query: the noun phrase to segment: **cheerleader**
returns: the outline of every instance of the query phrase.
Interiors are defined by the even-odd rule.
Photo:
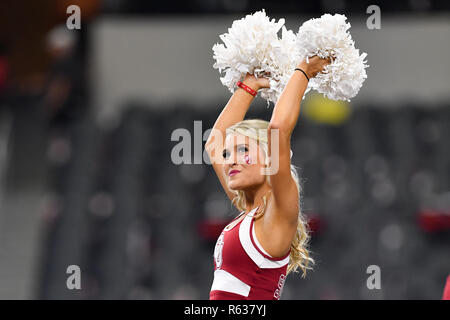
[[[305,218],[302,214],[300,206],[300,186],[296,168],[291,163],[290,139],[300,113],[300,104],[307,88],[308,82],[323,70],[331,61],[315,56],[298,64],[281,94],[273,110],[270,122],[256,119],[243,120],[250,105],[259,90],[270,87],[270,81],[264,77],[257,77],[247,73],[243,80],[237,83],[237,88],[215,122],[212,132],[205,146],[216,174],[227,196],[240,213],[223,231],[217,241],[214,252],[214,278],[210,293],[211,300],[237,299],[247,300],[260,299],[280,299],[286,276],[300,268],[304,277],[314,262],[308,251],[309,234]],[[273,168],[273,159],[277,159],[277,168],[269,174],[264,169]]]

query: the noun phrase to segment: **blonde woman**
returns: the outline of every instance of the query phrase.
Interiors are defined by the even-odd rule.
[[[301,269],[304,277],[314,260],[310,257],[307,247],[309,236],[306,221],[300,209],[300,187],[296,169],[291,163],[290,138],[300,113],[300,104],[310,79],[322,71],[329,61],[316,56],[299,64],[274,107],[270,122],[256,119],[244,120],[245,115],[258,90],[270,86],[268,79],[247,74],[243,82],[239,82],[236,90],[214,124],[213,130],[205,146],[214,169],[226,194],[241,214],[225,227],[218,240],[214,252],[214,278],[210,293],[210,300],[241,299],[246,300],[279,299],[288,273]]]

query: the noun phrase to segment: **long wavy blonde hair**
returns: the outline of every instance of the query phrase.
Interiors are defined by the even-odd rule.
[[[301,206],[301,188],[296,167],[291,163],[291,174],[299,192],[299,206],[297,230],[296,234],[291,244],[290,257],[287,271],[288,275],[292,271],[296,272],[299,267],[302,271],[302,277],[305,277],[307,269],[312,269],[311,264],[314,264],[314,260],[310,257],[310,253],[308,249],[309,239],[310,241],[309,229],[305,218],[302,213]],[[257,119],[249,119],[238,122],[226,129],[226,135],[233,133],[245,136],[256,141],[263,151],[265,156],[265,162],[268,166],[269,157],[268,156],[268,134],[267,130],[269,125],[268,121]],[[241,211],[246,210],[246,199],[244,191],[240,190],[232,190],[236,195],[231,202]],[[265,212],[267,204],[267,195],[263,195],[263,203],[258,209],[254,217],[257,219],[263,216]],[[270,175],[266,176],[270,185]]]

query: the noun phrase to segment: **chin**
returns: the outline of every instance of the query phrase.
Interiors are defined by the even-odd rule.
[[[245,187],[235,181],[230,181],[228,185],[229,189],[230,189],[234,191],[242,190]]]
[[[250,189],[254,188],[253,187],[252,185],[244,185],[236,183],[232,183],[228,184],[229,189],[230,189],[234,191],[244,191]]]
[[[242,189],[238,186],[233,184],[229,184],[228,187],[230,190],[237,191]]]

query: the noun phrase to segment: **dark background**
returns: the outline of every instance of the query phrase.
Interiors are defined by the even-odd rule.
[[[174,164],[171,158],[173,131],[182,127],[194,134],[194,121],[202,121],[202,132],[210,128],[231,94],[219,83],[219,75],[210,62],[188,75],[174,65],[161,74],[156,71],[163,58],[154,54],[172,39],[165,38],[140,46],[119,34],[127,28],[147,30],[153,36],[167,34],[172,28],[199,24],[202,30],[218,28],[223,34],[234,20],[264,8],[270,17],[302,17],[301,21],[327,13],[345,13],[356,30],[364,30],[369,5],[376,4],[381,8],[382,28],[374,32],[378,38],[354,39],[375,45],[377,50],[368,51],[368,79],[358,98],[348,104],[334,104],[310,92],[292,140],[293,163],[299,167],[303,186],[303,208],[313,230],[311,248],[317,264],[304,280],[297,273],[288,276],[282,299],[440,299],[450,268],[450,90],[444,90],[448,83],[427,73],[414,73],[415,68],[449,70],[448,51],[450,2],[426,0],[394,1],[237,1],[233,0],[177,1],[112,0],[108,1],[1,1],[0,10],[0,299],[207,299],[213,276],[213,247],[220,230],[236,213],[222,191],[211,166],[206,164]],[[387,26],[393,26],[411,38],[398,40],[418,47],[427,40],[408,33],[408,26],[415,23],[433,28],[434,35],[443,39],[440,46],[423,48],[423,60],[408,61],[408,51],[385,57],[393,68],[376,75],[377,57],[391,51],[376,42],[390,37]],[[73,4],[82,8],[81,30],[69,30],[65,27],[67,6]],[[201,54],[213,59],[209,41],[203,49],[186,51],[179,64],[196,69],[195,56]],[[81,268],[81,290],[67,290],[67,268],[72,264]],[[381,271],[381,289],[370,290],[366,284],[369,265],[378,265]],[[271,109],[258,97],[247,116],[269,120]],[[393,78],[418,83],[415,97],[399,91]],[[116,71],[134,61],[135,53],[146,61],[126,74]],[[129,78],[129,95],[113,96]],[[203,89],[189,89],[196,83],[211,88],[212,94],[206,97]],[[182,36],[173,41],[202,41],[201,35],[193,33],[190,40]],[[385,103],[386,96],[375,88],[391,87],[389,104]],[[166,84],[166,73],[179,76],[184,82],[171,78],[175,87]],[[124,44],[129,40],[128,54],[123,54]],[[180,93],[185,83],[190,95]],[[212,83],[199,75],[211,74]],[[117,38],[106,38],[105,29]],[[290,22],[295,32],[301,25]],[[426,59],[429,54],[443,59]],[[139,66],[151,72],[141,74]],[[168,51],[166,60],[175,58]],[[435,90],[440,82],[444,89]],[[324,110],[319,116],[313,110]]]

